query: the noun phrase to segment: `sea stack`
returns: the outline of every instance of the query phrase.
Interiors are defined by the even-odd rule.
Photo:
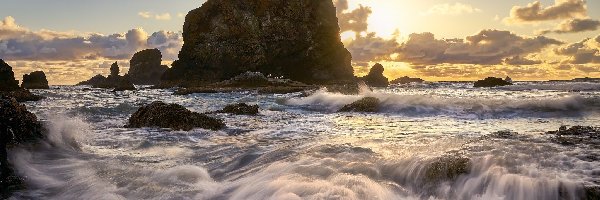
[[[130,61],[130,66],[128,74],[132,83],[138,85],[156,85],[160,83],[160,79],[163,74],[168,68],[167,66],[161,65],[162,59],[162,55],[159,49],[147,49],[139,52],[135,53]]]
[[[383,65],[376,63],[371,69],[368,75],[361,78],[363,79],[368,86],[377,87],[386,87],[390,84],[389,83],[388,79],[383,75],[384,69]]]
[[[48,81],[44,72],[42,71],[36,71],[29,74],[27,74],[23,75],[23,78],[21,87],[27,89],[49,89],[49,86]]]
[[[200,7],[191,11],[187,14],[183,30],[184,44],[179,54],[179,60],[173,63],[173,67],[163,75],[161,85],[166,86],[170,85],[193,86],[226,80],[248,71],[260,72],[269,76],[285,78],[306,83],[326,83],[353,79],[353,70],[351,66],[351,55],[341,42],[336,10],[332,1],[312,0],[249,0],[245,1],[233,0],[209,0]]]

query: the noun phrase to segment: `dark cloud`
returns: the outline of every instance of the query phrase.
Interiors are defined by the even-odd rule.
[[[511,65],[532,65],[541,64],[542,62],[537,60],[533,60],[519,56],[515,56],[513,57],[504,59],[504,64]]]
[[[398,60],[419,65],[427,65],[444,63],[455,64],[478,64],[489,65],[502,64],[506,58],[524,57],[530,54],[535,53],[551,45],[564,44],[560,41],[542,36],[530,38],[517,35],[508,31],[492,30],[484,30],[473,36],[468,36],[465,40],[459,39],[436,39],[432,33],[411,34],[406,42],[402,44],[398,51],[399,55]]]
[[[79,35],[72,33],[64,33],[45,30],[39,31],[32,31],[16,24],[13,17],[7,17],[0,22],[0,57],[9,60],[22,60],[37,61],[93,59],[98,59],[102,58],[111,59],[128,59],[137,51],[147,48],[159,48],[163,53],[167,59],[175,59],[177,53],[181,47],[183,41],[180,33],[167,32],[163,31],[153,33],[150,37],[143,29],[132,29],[123,34],[118,33],[109,35],[95,34]]]
[[[569,44],[555,49],[554,52],[558,55],[567,56],[569,58],[563,62],[574,64],[595,64],[600,63],[600,49],[598,49],[599,43],[595,40],[588,38],[576,43]]]
[[[577,17],[583,17],[587,16],[587,8],[585,0],[556,0],[555,4],[551,6],[544,8],[539,1],[531,3],[524,7],[516,6],[511,9],[510,16],[505,20],[508,22],[532,22],[552,20],[561,19],[569,19]]]
[[[551,30],[545,30],[540,32],[541,34],[554,33],[564,34],[565,33],[573,33],[598,30],[600,27],[600,22],[599,20],[589,19],[571,19],[565,21],[558,25],[555,29]]]
[[[589,73],[596,72],[600,72],[600,66],[591,66],[581,65],[577,65],[574,67],[578,70],[582,72]]]

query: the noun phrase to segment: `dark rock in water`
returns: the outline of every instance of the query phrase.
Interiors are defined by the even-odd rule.
[[[474,83],[474,87],[493,87],[502,86],[513,85],[513,84],[504,80],[500,78],[490,77],[487,78],[483,80],[480,80]]]
[[[32,93],[28,90],[24,89],[17,89],[17,90],[6,92],[1,92],[0,90],[0,96],[11,97],[17,99],[15,100],[19,102],[38,101],[44,99],[44,97],[42,96],[36,95]]]
[[[180,89],[174,93],[177,95],[184,95],[196,93],[221,93],[243,91],[256,90],[260,93],[275,94],[282,94],[300,92],[308,89],[312,89],[313,87],[300,82],[294,81],[287,79],[282,79],[268,78],[259,72],[245,72],[231,79],[201,87],[193,87]]]
[[[419,83],[423,83],[424,81],[423,79],[419,78],[411,78],[407,76],[405,76],[394,80],[389,83],[394,84],[402,84]]]
[[[13,98],[0,96],[0,179],[0,198],[4,199],[10,197],[11,193],[15,191],[23,188],[22,179],[14,174],[14,172],[7,158],[7,148],[16,145],[31,143],[43,138],[43,129],[41,124],[35,115],[27,110],[25,106],[19,103]]]
[[[11,66],[10,66],[1,59],[0,60],[0,96],[7,98],[11,98],[9,97],[15,98],[18,102],[35,101],[40,101],[44,97],[32,94],[30,91],[19,87],[18,82],[14,77],[14,73]]]
[[[366,97],[362,99],[345,106],[338,111],[339,112],[376,112],[379,110],[380,100],[374,97]]]
[[[550,131],[545,134],[551,134],[555,136],[551,140],[556,143],[564,145],[590,144],[593,145],[600,145],[600,127],[582,126],[575,126],[571,127],[563,126],[557,131]]]
[[[428,165],[424,170],[424,180],[426,183],[433,184],[449,180],[453,180],[459,176],[465,174],[469,174],[471,166],[471,162],[469,158],[458,156],[448,156],[439,158]]]
[[[49,89],[48,81],[44,72],[42,71],[36,71],[29,74],[27,74],[23,75],[23,78],[21,87],[27,89]]]
[[[86,81],[83,81],[77,84],[78,85],[90,85],[90,86],[94,85],[98,85],[102,84],[106,81],[106,77],[105,77],[102,75],[99,74]]]
[[[334,93],[338,93],[348,95],[357,95],[361,93],[361,88],[371,91],[373,90],[364,84],[366,83],[362,82],[356,83],[347,83],[327,85],[325,87],[327,91],[327,92]]]
[[[238,115],[257,115],[259,112],[259,106],[257,105],[249,105],[244,103],[240,103],[238,104],[228,105],[223,109],[217,112],[224,113],[228,113]]]
[[[389,83],[388,79],[383,75],[384,69],[384,68],[381,64],[377,63],[371,69],[368,75],[363,77],[362,76],[362,80],[369,86],[376,87],[386,87],[390,84]]]
[[[195,87],[208,83],[212,83],[228,79],[247,71],[255,71],[275,77],[284,77],[289,79],[306,83],[323,83],[339,80],[353,79],[353,70],[351,66],[351,56],[348,50],[344,48],[339,35],[340,31],[336,14],[336,10],[332,1],[312,0],[251,0],[247,1],[231,0],[207,0],[200,8],[190,11],[186,17],[183,30],[184,44],[179,55],[179,60],[173,63],[173,67],[164,74],[161,81],[162,85],[176,85],[188,87]]]
[[[210,117],[206,115],[190,111],[181,105],[173,104],[168,104],[161,102],[153,102],[152,104],[142,107],[132,115],[129,119],[128,125],[125,127],[132,128],[151,127],[170,128],[174,130],[181,130],[188,131],[194,128],[200,128],[214,130],[218,130],[226,127],[222,120]]]
[[[503,131],[500,131],[492,133],[491,136],[495,138],[506,139],[511,139],[517,137],[519,135],[518,133],[507,130]]]
[[[130,78],[132,83],[138,85],[158,85],[162,76],[168,67],[164,65],[161,65],[162,59],[162,55],[159,49],[147,49],[139,52],[135,53],[130,61],[130,66],[128,74]]]
[[[18,82],[14,77],[14,72],[12,71],[12,67],[5,62],[3,61],[5,60],[0,59],[0,91],[11,91],[18,90],[19,88]]]
[[[76,85],[90,85],[94,88],[114,89],[114,91],[136,90],[135,86],[131,81],[129,75],[122,76],[118,75],[120,70],[117,62],[112,64],[110,69],[111,73],[107,78],[101,75],[97,75],[91,78],[90,80],[81,82]]]

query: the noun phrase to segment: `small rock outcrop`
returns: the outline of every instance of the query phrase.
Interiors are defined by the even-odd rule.
[[[226,113],[238,115],[257,115],[259,112],[259,106],[257,105],[250,105],[243,103],[238,103],[240,104],[236,104],[228,105],[223,109],[217,112],[222,113]]]
[[[574,126],[570,127],[566,126],[562,126],[556,131],[550,131],[545,134],[555,135],[551,139],[553,142],[564,145],[590,144],[595,145],[600,145],[600,127],[584,126]]]
[[[41,124],[35,115],[27,110],[25,106],[19,103],[13,98],[2,96],[0,94],[0,176],[0,198],[9,198],[11,193],[22,188],[22,179],[15,174],[7,157],[7,149],[13,147],[11,146],[34,142],[43,138],[43,129]]]
[[[306,83],[325,83],[338,80],[348,80],[353,78],[353,70],[351,66],[351,54],[344,46],[340,38],[340,30],[336,13],[336,9],[332,1],[312,0],[250,0],[246,1],[232,0],[209,0],[199,8],[191,11],[187,14],[183,29],[184,44],[179,54],[179,60],[173,63],[172,67],[162,76],[161,85],[176,85],[188,87],[195,87],[206,84],[226,80],[246,71],[254,71],[275,77],[281,77]]]
[[[504,80],[500,78],[490,77],[487,78],[483,80],[480,80],[474,83],[474,87],[493,87],[502,86],[513,85],[513,84]]]
[[[137,110],[129,119],[128,124],[126,127],[131,128],[154,127],[167,128],[174,130],[181,130],[188,131],[196,128],[200,128],[214,130],[218,130],[226,127],[222,120],[207,116],[208,115],[193,112],[180,105],[174,104],[168,104],[161,102],[154,102],[149,105],[144,106]]]
[[[111,65],[110,72],[111,73],[107,78],[101,75],[97,75],[93,77],[89,80],[78,83],[77,85],[89,85],[95,88],[114,89],[114,91],[136,90],[134,84],[130,81],[130,77],[128,75],[122,76],[119,75],[120,70],[117,61]]]
[[[377,63],[371,69],[368,75],[362,77],[362,79],[368,86],[375,87],[386,87],[390,84],[389,83],[388,79],[383,75],[384,69],[384,68],[381,64]]]
[[[44,72],[42,71],[36,71],[29,74],[27,74],[23,75],[23,79],[22,82],[21,87],[27,89],[49,89],[49,86],[48,81]]]
[[[403,76],[405,77],[398,78],[390,82],[392,84],[402,84],[419,83],[423,83],[424,81],[423,79],[419,78],[412,78],[407,76]]]
[[[372,97],[366,97],[359,100],[357,101],[345,106],[341,108],[338,112],[377,112],[379,109],[380,104],[380,100],[378,98]]]
[[[34,101],[38,101],[44,98],[41,96],[35,95],[26,89],[20,88],[17,81],[14,77],[14,72],[12,71],[12,67],[5,62],[0,58],[0,96],[9,97],[15,98],[18,102]]]
[[[130,66],[128,74],[132,83],[138,85],[158,85],[162,76],[168,67],[164,65],[161,65],[162,59],[162,55],[159,49],[147,49],[139,52],[135,53],[130,61]]]

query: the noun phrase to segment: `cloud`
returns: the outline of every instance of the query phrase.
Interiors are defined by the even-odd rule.
[[[570,44],[554,49],[554,53],[560,56],[567,57],[563,61],[563,63],[578,64],[596,64],[600,63],[600,44],[597,40],[599,36],[595,39],[590,39],[592,38],[585,39],[579,42]]]
[[[142,12],[138,12],[138,16],[139,16],[143,18],[148,19],[153,18],[157,20],[170,20],[172,18],[170,13],[154,14],[152,12],[146,11],[140,11]]]
[[[402,44],[397,52],[399,55],[397,60],[418,65],[428,65],[445,63],[454,64],[476,64],[491,65],[504,63],[505,59],[509,58],[509,62],[519,60],[511,60],[518,56],[523,57],[533,53],[536,53],[549,46],[563,44],[561,41],[541,36],[530,38],[517,35],[508,31],[492,30],[483,30],[475,35],[466,37],[466,39],[436,39],[432,33],[415,33],[410,35],[408,41]]]
[[[159,14],[155,15],[155,19],[160,20],[170,20],[171,18],[171,17],[170,13],[162,13],[164,14]]]
[[[447,4],[439,4],[435,5],[432,7],[427,11],[422,13],[424,15],[453,15],[453,16],[465,14],[479,13],[483,11],[482,10],[471,5],[468,4],[458,3],[459,2],[452,4],[445,3]]]
[[[544,8],[538,0],[525,6],[526,7],[514,6],[511,10],[509,18],[505,18],[505,22],[510,23],[537,22],[542,21],[562,19],[566,19],[586,17],[587,15],[587,8],[585,0],[556,0],[554,5]]]
[[[14,17],[7,17],[0,23],[0,58],[11,60],[44,61],[78,60],[87,59],[129,59],[137,51],[147,48],[158,48],[166,54],[165,58],[172,59],[177,58],[174,52],[178,52],[181,47],[183,40],[180,33],[160,31],[150,35],[142,29],[132,29],[124,33],[117,33],[109,35],[105,35],[96,33],[86,34],[81,34],[57,32],[46,30],[32,31],[15,23]]]
[[[571,19],[565,21],[558,25],[555,29],[551,30],[546,30],[540,31],[540,34],[557,33],[561,34],[568,33],[575,33],[589,31],[594,31],[599,29],[600,27],[600,22],[599,20],[589,19]]]
[[[152,17],[152,14],[150,12],[146,12],[147,11],[143,12],[138,12],[138,15],[143,18],[146,18],[147,19]]]
[[[368,21],[367,23],[368,18],[372,12],[371,8],[360,5],[356,10],[348,11],[348,0],[338,0],[334,2],[337,10],[337,15],[341,32],[352,31],[359,33],[362,32],[366,32],[368,28]]]
[[[398,48],[399,44],[397,43],[395,38],[389,39],[385,39],[378,37],[376,37],[374,33],[370,33],[365,36],[358,35],[354,40],[346,44],[346,48],[352,53],[353,62],[357,62],[362,63],[379,60],[390,60],[390,55]]]
[[[511,65],[533,65],[540,64],[543,62],[536,60],[532,60],[524,57],[518,56],[513,56],[515,57],[505,58],[504,60],[504,64]]]

